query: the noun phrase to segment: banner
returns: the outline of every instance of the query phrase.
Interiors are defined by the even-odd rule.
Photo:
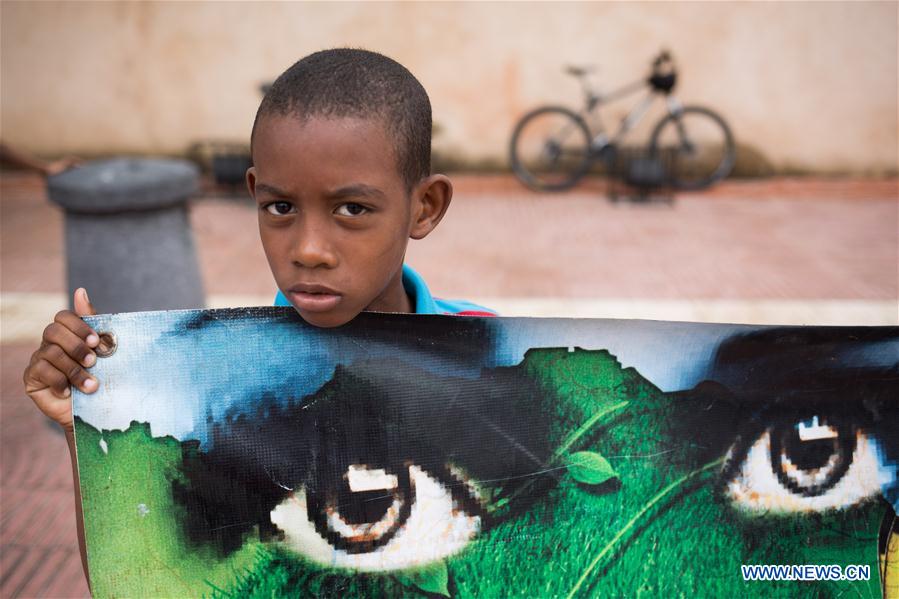
[[[366,314],[335,330],[309,327],[289,307],[102,315],[85,319],[115,344],[91,371],[102,382],[96,394],[73,393],[78,461],[92,591],[97,597],[178,596],[241,597],[309,596],[502,597],[657,596],[878,596],[899,592],[899,538],[895,530],[899,493],[899,327],[769,327],[641,321],[499,318]]]

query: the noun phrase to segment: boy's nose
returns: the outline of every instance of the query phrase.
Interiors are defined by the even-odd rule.
[[[327,231],[320,227],[312,226],[306,226],[300,231],[291,256],[293,262],[297,267],[312,268],[321,267],[332,268],[337,265],[337,257],[328,239]]]

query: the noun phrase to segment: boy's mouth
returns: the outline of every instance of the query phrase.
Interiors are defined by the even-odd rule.
[[[324,312],[332,309],[341,301],[341,294],[334,290],[324,286],[316,284],[300,284],[292,287],[287,290],[287,294],[290,299],[292,304],[299,310],[311,312]]]

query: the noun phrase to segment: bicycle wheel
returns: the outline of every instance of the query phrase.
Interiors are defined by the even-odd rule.
[[[562,107],[541,107],[528,113],[517,123],[510,141],[510,159],[513,172],[526,186],[538,191],[556,191],[568,189],[576,184],[589,169],[591,162],[589,129],[581,117],[572,111]]]
[[[696,190],[704,188],[727,177],[733,168],[736,154],[732,133],[723,118],[712,111],[702,107],[691,106],[683,108],[677,115],[668,114],[654,128],[650,141],[650,154],[668,165],[670,184],[677,189]]]

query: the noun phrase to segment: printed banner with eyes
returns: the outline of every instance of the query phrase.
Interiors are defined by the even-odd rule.
[[[114,350],[92,369],[102,386],[93,396],[74,393],[77,451],[92,592],[95,596],[364,597],[796,596],[899,596],[899,327],[766,327],[637,321],[498,318],[365,314],[337,330],[309,327],[289,308],[248,309],[102,315],[86,319],[96,330],[114,335]],[[749,580],[746,566],[788,566],[791,580]]]

